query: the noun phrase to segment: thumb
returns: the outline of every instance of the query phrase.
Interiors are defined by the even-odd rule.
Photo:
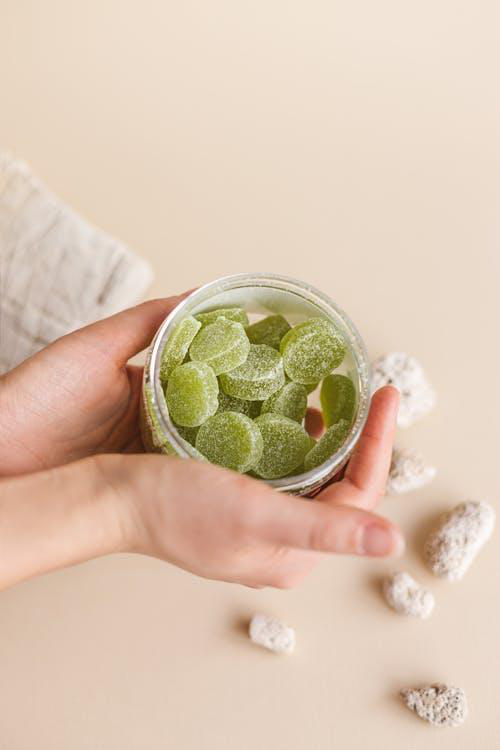
[[[102,352],[113,359],[119,366],[123,366],[132,357],[147,347],[150,343],[156,331],[165,318],[190,292],[186,292],[181,295],[168,298],[151,300],[130,308],[85,327],[69,335],[78,338],[79,343],[88,348]]]
[[[331,505],[299,498],[276,495],[266,497],[268,507],[266,513],[257,515],[259,525],[258,536],[269,542],[282,546],[321,552],[381,557],[401,554],[404,548],[404,539],[400,530],[388,520],[373,513],[346,505]]]

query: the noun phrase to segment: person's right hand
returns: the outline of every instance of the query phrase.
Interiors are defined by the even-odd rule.
[[[95,457],[121,515],[125,549],[159,557],[203,577],[242,583],[252,587],[271,586],[285,588],[295,585],[308,573],[323,553],[355,554],[377,557],[400,553],[404,546],[401,532],[389,521],[371,512],[384,491],[390,461],[398,403],[398,392],[387,386],[374,395],[367,424],[342,481],[332,484],[312,501],[278,493],[262,482],[203,462],[155,455]]]

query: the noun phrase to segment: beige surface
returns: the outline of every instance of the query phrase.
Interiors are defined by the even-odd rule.
[[[0,747],[9,750],[135,750],[140,748],[274,750],[499,748],[500,744],[498,620],[500,616],[499,531],[463,581],[453,585],[430,578],[418,554],[422,532],[438,511],[469,496],[499,500],[498,302],[500,15],[496,1],[399,2],[192,1],[156,2],[2,0],[0,11],[0,143],[26,158],[56,192],[98,224],[145,254],[156,265],[158,294],[167,294],[223,274],[250,269],[286,272],[322,287],[352,314],[374,355],[396,348],[420,357],[439,393],[439,407],[431,417],[401,434],[401,443],[424,451],[438,465],[439,476],[427,490],[384,502],[383,511],[401,523],[408,536],[408,552],[402,564],[436,592],[437,608],[429,622],[403,621],[384,607],[377,590],[379,577],[393,564],[329,558],[302,588],[290,592],[256,591],[199,580],[153,560],[133,556],[101,560],[18,586],[0,595]],[[430,680],[450,681],[467,689],[472,715],[461,729],[437,730],[418,721],[397,702],[398,688]],[[276,614],[297,627],[298,647],[295,656],[280,659],[248,645],[241,624],[256,609]]]

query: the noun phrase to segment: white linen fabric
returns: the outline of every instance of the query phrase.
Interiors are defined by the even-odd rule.
[[[140,301],[151,284],[153,276],[151,266],[121,243],[90,224],[49,191],[31,172],[27,165],[0,151],[0,373],[8,371],[28,357],[62,335]]]

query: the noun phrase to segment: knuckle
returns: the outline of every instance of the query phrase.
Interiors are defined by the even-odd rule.
[[[317,551],[325,551],[333,549],[334,545],[335,531],[335,526],[334,522],[328,520],[320,524],[316,524],[311,530],[310,543],[310,549]]]

